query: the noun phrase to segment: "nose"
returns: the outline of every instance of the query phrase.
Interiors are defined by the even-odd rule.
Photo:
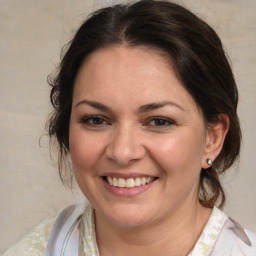
[[[128,165],[132,162],[142,159],[145,155],[146,151],[144,146],[142,142],[143,137],[137,129],[138,128],[131,127],[125,126],[127,127],[120,127],[114,131],[113,131],[110,142],[109,143],[106,149],[106,156],[110,159],[123,166]]]

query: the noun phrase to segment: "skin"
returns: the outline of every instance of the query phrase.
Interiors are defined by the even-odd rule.
[[[187,255],[193,247],[201,233],[210,215],[212,209],[208,209],[201,206],[198,200],[199,178],[201,168],[207,168],[206,159],[210,157],[213,161],[220,151],[228,128],[227,123],[213,126],[207,128],[200,109],[189,93],[184,88],[175,73],[170,60],[161,53],[154,50],[143,47],[112,46],[98,50],[86,58],[79,71],[75,82],[70,125],[70,151],[76,178],[81,190],[95,208],[96,227],[97,241],[101,255]],[[154,181],[148,185],[146,190],[137,193],[131,194],[129,189],[111,191],[103,176],[115,176],[128,178],[137,176],[155,177]]]

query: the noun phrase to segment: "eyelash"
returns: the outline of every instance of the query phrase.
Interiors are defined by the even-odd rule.
[[[150,126],[153,127],[158,127],[165,128],[175,124],[176,123],[172,120],[164,117],[158,116],[160,117],[154,117],[150,118],[148,122],[145,124]],[[160,122],[164,122],[164,125],[163,123],[159,125],[158,123],[158,125],[155,123],[160,121]],[[149,123],[154,122],[154,124],[152,125]]]
[[[81,119],[81,123],[82,123],[89,126],[94,127],[98,127],[106,125],[107,125],[111,124],[102,116],[94,115],[90,116],[88,116]],[[97,122],[101,121],[100,122],[100,123]]]
[[[111,125],[111,121],[110,123],[104,116],[96,115],[90,115],[92,116],[87,116],[81,119],[81,123],[91,127],[96,127],[94,128],[101,127],[108,125]],[[143,126],[147,126],[155,128],[166,128],[176,124],[175,123],[173,120],[164,117],[158,116],[151,118],[143,124]],[[151,122],[154,122],[152,125]]]

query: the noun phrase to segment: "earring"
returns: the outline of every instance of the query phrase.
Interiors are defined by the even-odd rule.
[[[213,165],[212,164],[212,160],[209,158],[207,158],[206,161],[209,166]]]

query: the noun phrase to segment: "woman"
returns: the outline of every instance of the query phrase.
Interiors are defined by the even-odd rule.
[[[85,208],[70,207],[66,209],[56,218],[46,220],[20,242],[10,249],[5,255],[171,255],[256,255],[256,234],[243,228],[214,206],[222,207],[225,201],[225,195],[218,176],[231,166],[239,155],[241,135],[237,112],[238,93],[231,69],[219,38],[208,25],[183,7],[169,2],[145,0],[131,5],[119,5],[99,10],[90,16],[78,30],[62,60],[58,75],[50,83],[52,87],[51,98],[54,111],[49,121],[49,134],[52,139],[57,139],[59,150],[59,168],[63,182],[70,178],[63,170],[67,159],[71,158],[74,174],[81,190],[91,204]]]

